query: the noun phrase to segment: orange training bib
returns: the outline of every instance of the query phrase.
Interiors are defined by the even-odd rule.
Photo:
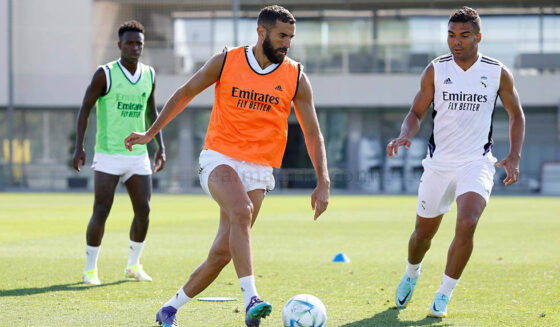
[[[210,149],[239,160],[280,168],[286,145],[287,135],[288,118],[291,108],[291,103],[297,91],[300,72],[300,64],[287,57],[275,70],[265,74],[259,74],[252,69],[246,56],[246,47],[237,47],[227,52],[220,78],[215,87],[215,99],[205,141],[204,149]]]

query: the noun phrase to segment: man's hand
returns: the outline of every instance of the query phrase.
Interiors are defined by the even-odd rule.
[[[77,147],[75,150],[73,157],[73,166],[76,171],[80,172],[81,168],[79,167],[84,166],[86,158],[86,154],[83,148],[84,147]]]
[[[388,143],[387,148],[386,147],[388,157],[392,158],[394,153],[395,156],[398,155],[398,147],[403,146],[404,146],[406,150],[408,150],[410,146],[411,142],[409,138],[405,137],[399,137],[397,138],[392,140]]]
[[[125,146],[129,151],[133,151],[132,150],[133,145],[138,144],[146,144],[150,142],[152,138],[148,136],[147,136],[145,132],[143,133],[133,132],[124,140]]]
[[[156,173],[163,169],[166,161],[166,156],[165,151],[160,148],[160,149],[156,152],[154,160],[154,170]]]
[[[315,220],[327,209],[330,191],[330,183],[319,183],[312,193],[311,200],[311,205],[313,210],[315,210],[314,219]]]
[[[511,153],[500,162],[495,165],[498,167],[503,167],[506,171],[506,178],[502,181],[507,187],[517,182],[519,178],[519,166],[520,156],[517,154]]]

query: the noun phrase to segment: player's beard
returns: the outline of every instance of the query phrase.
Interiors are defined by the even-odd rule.
[[[281,63],[284,59],[285,55],[286,54],[278,53],[279,50],[283,50],[287,53],[288,49],[283,47],[277,48],[273,47],[268,34],[267,35],[263,42],[263,51],[266,56],[272,63],[277,64]]]

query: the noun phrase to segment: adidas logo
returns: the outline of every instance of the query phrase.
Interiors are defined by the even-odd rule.
[[[444,84],[453,84],[453,83],[450,78],[447,78],[444,82]]]
[[[284,90],[282,88],[281,85],[278,85],[275,87],[275,90],[282,91]]]

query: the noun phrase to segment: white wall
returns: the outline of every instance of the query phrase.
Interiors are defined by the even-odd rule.
[[[14,63],[15,85],[15,102],[17,106],[73,106],[80,103],[85,89],[92,73],[92,32],[93,0],[14,0]],[[4,4],[7,0],[1,0]]]
[[[120,3],[100,2],[96,2],[94,6],[93,17],[93,23],[95,30],[92,37],[93,49],[92,57],[93,63],[97,66],[119,58],[120,54],[117,44],[118,43],[117,28],[122,22],[136,18],[130,16],[134,11],[134,6]]]
[[[560,94],[559,90],[560,84],[560,73],[548,74],[524,76],[515,76],[515,84],[521,100],[522,105],[529,106],[558,106],[560,103]]]

